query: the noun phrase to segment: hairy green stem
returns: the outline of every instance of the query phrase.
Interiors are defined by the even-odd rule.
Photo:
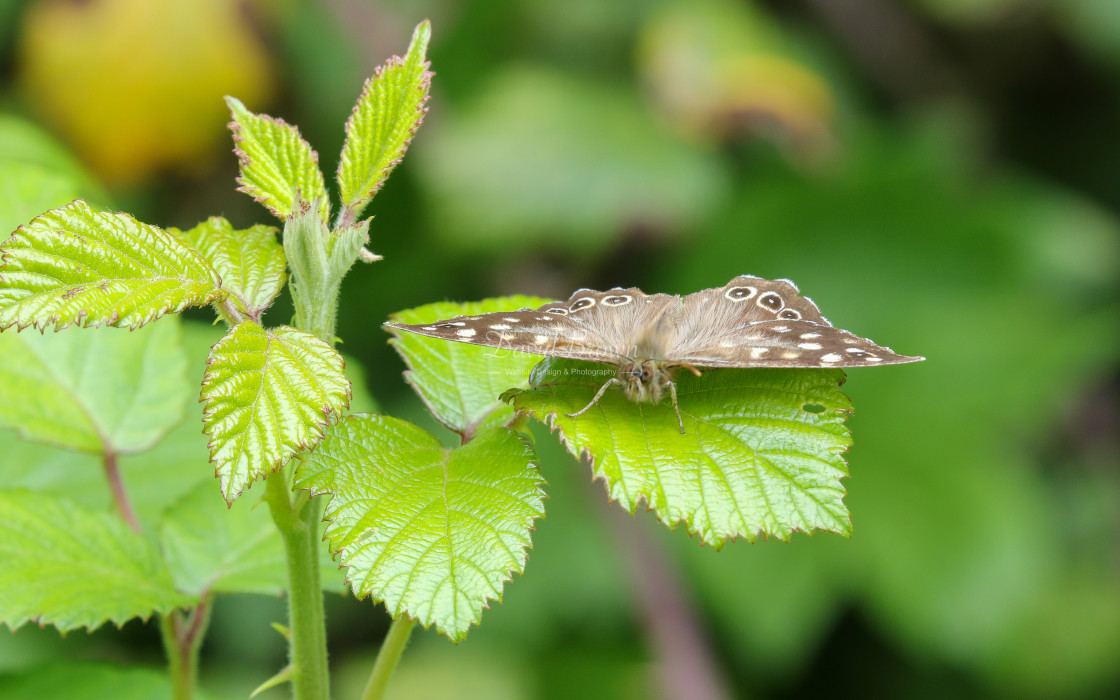
[[[283,469],[268,477],[266,498],[274,521],[284,541],[288,573],[288,594],[290,641],[290,662],[294,697],[298,700],[317,700],[329,698],[329,672],[327,657],[325,618],[318,560],[320,508],[318,499],[308,500],[298,512],[293,507],[285,473]]]
[[[378,653],[377,658],[366,686],[361,697],[362,700],[380,700],[383,696],[392,675],[406,646],[411,633],[416,623],[403,614],[393,622],[388,633]]]
[[[162,616],[160,622],[162,640],[169,663],[169,669],[173,685],[173,700],[191,700],[194,695],[198,672],[199,653],[211,613],[210,598],[207,594],[194,609],[188,614],[181,610]]]

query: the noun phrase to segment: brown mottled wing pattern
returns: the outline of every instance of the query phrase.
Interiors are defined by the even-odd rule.
[[[523,309],[517,311],[487,313],[474,316],[460,316],[428,324],[412,325],[388,321],[387,326],[431,337],[527,353],[616,364],[633,355],[638,338],[655,335],[657,325],[668,307],[680,305],[680,297],[662,294],[648,295],[635,288],[617,288],[603,292],[583,289],[576,292],[566,301],[546,304],[535,310]]]
[[[833,327],[810,299],[801,296],[798,287],[788,280],[767,280],[751,276],[739,276],[723,287],[701,291],[684,297],[675,335],[662,356],[664,360],[709,368],[756,367],[849,367],[915,362],[925,358],[903,356],[847,331]]]

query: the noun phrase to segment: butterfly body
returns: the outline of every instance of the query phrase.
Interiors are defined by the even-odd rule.
[[[618,374],[603,386],[589,405],[572,416],[579,416],[594,405],[610,385],[619,384],[629,399],[658,402],[669,388],[676,409],[674,374],[681,366],[698,373],[695,368],[799,367],[851,367],[914,362],[925,358],[900,355],[869,340],[832,326],[810,299],[802,296],[790,280],[769,280],[743,274],[725,285],[687,295],[647,294],[636,288],[615,288],[604,292],[580,289],[566,301],[546,304],[539,308],[456,317],[424,326],[388,322],[389,327],[441,339],[549,356],[615,364]]]

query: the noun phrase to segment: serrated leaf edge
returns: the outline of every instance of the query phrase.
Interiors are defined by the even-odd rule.
[[[435,624],[438,632],[456,644],[460,643],[472,628],[480,626],[482,613],[464,629],[454,636],[447,630],[440,629],[435,619],[425,623],[406,606],[390,610],[386,601],[375,597],[371,591],[360,593],[354,588],[354,582],[349,575],[350,566],[344,563],[340,554],[346,545],[334,548],[330,538],[325,532],[321,540],[327,543],[332,559],[339,561],[339,569],[345,569],[344,576],[345,583],[358,598],[369,598],[385,606],[394,621],[402,616],[428,630]],[[513,580],[513,574],[524,575],[524,567],[528,561],[528,553],[535,548],[531,539],[521,549],[523,563],[520,569],[509,567],[502,574],[498,594],[494,596],[484,596],[481,605],[483,611],[490,609],[490,602],[502,603],[506,585]],[[328,498],[323,508],[323,521],[329,521],[330,505],[336,497],[335,493],[327,489],[316,490],[310,486],[300,486],[311,498],[327,494]],[[543,476],[535,487],[536,494],[541,500],[541,515],[528,521],[527,527],[530,532],[536,532],[535,521],[540,517],[544,517],[543,503],[548,497],[541,485],[544,481]],[[536,452],[531,441],[525,435],[505,427],[496,427],[492,429],[507,431],[528,447],[530,452],[536,457]],[[443,465],[457,447],[439,446],[444,456]],[[540,473],[539,459],[533,459],[526,465]],[[382,418],[381,414],[355,413],[347,417],[377,416]]]
[[[121,315],[115,311],[107,317],[99,318],[91,321],[91,317],[83,311],[75,320],[63,323],[58,314],[36,319],[22,325],[15,319],[6,324],[0,324],[0,331],[14,327],[19,332],[31,327],[43,333],[50,327],[56,332],[72,326],[84,328],[114,327],[135,330],[168,314],[179,313],[190,307],[219,303],[229,297],[229,291],[223,287],[220,276],[210,263],[192,246],[182,241],[168,230],[142,221],[125,212],[94,209],[85,200],[78,198],[65,205],[44,212],[27,224],[20,225],[0,247],[0,268],[4,268],[15,255],[7,249],[12,241],[25,241],[34,243],[29,227],[45,214],[65,209],[77,204],[84,206],[94,214],[102,213],[111,215],[115,218],[127,217],[138,224],[164,234],[184,248],[186,253],[195,257],[212,275],[210,283],[214,285],[213,291],[194,302],[186,300],[166,309],[157,310],[126,326],[117,325]],[[133,278],[143,280],[180,279],[163,277]],[[7,282],[5,274],[0,273],[0,284]],[[38,250],[34,245],[26,245],[28,250]]]
[[[239,171],[236,181],[239,186],[236,190],[248,195],[268,209],[271,213],[282,221],[286,221],[300,201],[310,201],[305,193],[298,187],[293,189],[297,196],[293,202],[292,211],[282,212],[271,205],[268,197],[264,192],[247,181],[243,174],[246,168],[252,167],[253,160],[240,146],[246,139],[242,132],[242,126],[234,116],[227,125],[233,136],[235,146],[233,151],[239,162]],[[318,152],[301,135],[298,126],[290,124],[281,118],[250,112],[252,116],[288,130],[309,150],[311,163],[319,174],[320,180],[323,179],[319,164]],[[228,100],[237,98],[227,97],[227,104],[235,116],[235,110]]]
[[[843,519],[848,525],[843,530],[824,527],[816,527],[806,530],[799,527],[790,527],[788,535],[783,537],[780,533],[771,533],[760,530],[744,533],[734,533],[714,541],[709,541],[686,519],[667,522],[650,503],[646,495],[640,494],[629,505],[613,497],[609,478],[599,467],[601,460],[597,460],[590,447],[582,447],[577,455],[572,449],[570,441],[562,426],[557,422],[559,409],[545,411],[543,418],[534,409],[517,407],[517,412],[531,417],[541,422],[555,434],[567,452],[588,465],[592,472],[592,481],[600,481],[603,485],[609,503],[617,503],[632,516],[636,514],[639,507],[644,504],[646,513],[653,513],[657,520],[673,531],[683,524],[690,538],[697,537],[701,545],[708,545],[718,552],[727,544],[736,542],[741,538],[752,544],[760,538],[765,541],[772,537],[780,542],[788,542],[795,533],[803,533],[811,537],[818,531],[850,537],[852,533],[851,512],[847,511]],[[517,390],[516,393],[508,392],[507,402],[515,402],[516,396],[527,390]],[[834,454],[839,456],[847,453],[851,446],[845,446]],[[850,476],[846,460],[842,460],[845,466],[845,474],[838,481]],[[850,438],[851,430],[845,423],[841,425]],[[844,413],[850,414],[851,410],[839,409]],[[843,500],[849,494],[844,490]]]
[[[359,194],[355,193],[353,201],[343,202],[343,206],[356,210],[364,206],[380,191],[394,168],[401,163],[429,109],[431,79],[435,75],[430,69],[430,60],[425,60],[418,65],[421,70],[420,80],[414,89],[424,94],[415,109],[416,117],[408,130],[408,136],[401,143],[398,157],[384,166],[380,172],[373,174],[374,184],[367,190]],[[352,124],[357,117],[362,103],[369,95],[374,83],[385,71],[404,65],[405,57],[393,55],[383,64],[375,67],[373,76],[364,81],[362,90],[345,124],[344,131],[347,135],[341,153],[347,152]],[[430,23],[425,19],[415,30],[409,48],[405,53],[407,57],[422,32],[425,36],[423,50],[426,55]],[[343,176],[344,162],[341,158],[336,171],[336,180],[341,183]]]
[[[277,472],[290,460],[301,452],[312,450],[320,444],[324,437],[327,427],[348,408],[353,396],[353,385],[347,382],[345,405],[341,411],[336,412],[329,406],[319,406],[323,418],[312,426],[317,437],[313,442],[299,441],[289,454],[279,457],[266,467],[262,475],[250,479],[246,487],[236,492],[222,493],[229,507],[256,482]],[[214,459],[214,445],[218,438],[211,434],[212,424],[208,419],[214,415],[208,403],[205,394],[213,380],[209,373],[215,348],[232,336],[233,328],[211,348],[206,360],[206,370],[201,384],[199,403],[204,403],[202,433],[210,438],[207,444],[209,454],[208,463],[218,464]],[[274,328],[261,327],[270,337],[277,328],[295,328],[287,326]],[[343,374],[346,366],[344,356],[332,347],[331,349],[341,358]],[[221,481],[220,464],[214,470],[214,477]]]

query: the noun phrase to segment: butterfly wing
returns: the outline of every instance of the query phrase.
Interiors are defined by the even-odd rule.
[[[915,362],[925,358],[900,355],[869,340],[832,326],[809,298],[801,296],[796,286],[788,280],[767,280],[751,276],[739,276],[723,287],[706,290],[686,296],[683,301],[678,334],[665,359],[674,362],[712,368],[779,367],[848,367]]]
[[[634,329],[652,325],[662,316],[665,306],[675,300],[679,304],[680,298],[662,294],[648,295],[635,288],[616,288],[604,292],[582,289],[576,292],[566,301],[546,304],[536,309],[488,313],[471,316],[460,316],[428,324],[409,325],[390,321],[385,326],[430,337],[514,351],[557,357],[617,364],[626,357],[634,344]]]

